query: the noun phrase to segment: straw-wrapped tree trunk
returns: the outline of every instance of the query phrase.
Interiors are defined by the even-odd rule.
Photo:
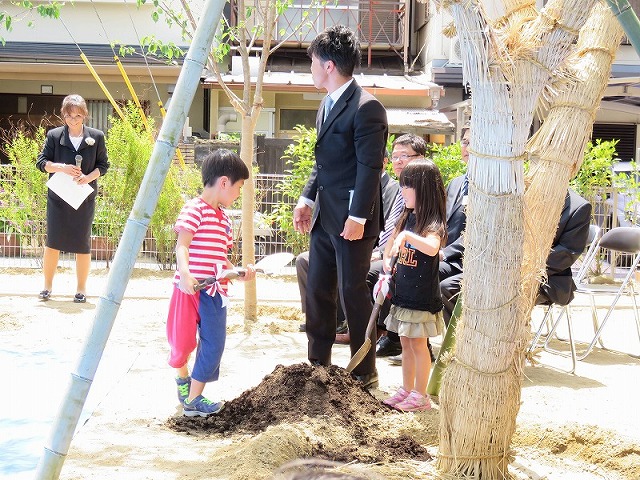
[[[524,170],[525,148],[536,105],[558,66],[567,56],[576,37],[595,1],[550,1],[542,12],[536,12],[531,2],[504,1],[505,15],[494,22],[490,21],[479,3],[464,0],[445,4],[454,19],[463,57],[463,77],[471,86],[473,100],[470,159],[468,167],[469,189],[465,251],[464,303],[461,320],[458,324],[455,356],[444,376],[441,397],[441,417],[438,468],[442,473],[481,479],[505,478],[511,456],[510,444],[519,407],[524,347],[529,335],[525,309],[521,298],[524,231]]]
[[[565,64],[574,80],[557,87],[560,91],[551,101],[543,125],[530,140],[527,148],[530,158],[530,165],[525,196],[525,225],[530,226],[525,231],[523,275],[523,298],[525,319],[529,319],[537,295],[541,275],[536,275],[539,271],[544,275],[546,259],[551,246],[570,179],[576,174],[584,157],[584,148],[591,135],[595,114],[605,90],[613,61],[623,33],[620,25],[608,6],[599,3],[594,6],[586,23],[581,30],[575,50]]]

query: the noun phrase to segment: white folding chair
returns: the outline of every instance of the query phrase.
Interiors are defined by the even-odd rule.
[[[590,299],[594,335],[591,341],[584,351],[576,356],[577,360],[583,360],[593,349],[597,342],[603,348],[605,348],[601,338],[602,332],[623,294],[630,298],[639,341],[640,341],[640,319],[633,279],[637,268],[640,262],[640,227],[616,227],[604,234],[598,243],[598,247],[590,260],[591,263],[599,252],[607,250],[613,253],[613,262],[615,262],[615,254],[627,254],[633,257],[628,267],[628,271],[621,282],[609,284],[591,284],[587,282],[588,269],[584,270],[577,283],[577,292],[589,295]],[[601,322],[599,321],[598,308],[596,304],[596,297],[604,295],[614,296]]]
[[[577,357],[573,337],[573,328],[569,309],[569,305],[558,305],[552,304],[547,306],[547,309],[538,329],[535,334],[528,350],[530,354],[536,347],[537,349],[541,336],[547,336],[541,347],[546,351],[564,356],[570,356],[572,360],[572,367],[567,373],[575,373]],[[586,277],[590,266],[596,254],[600,235],[600,228],[596,225],[591,224],[589,227],[585,253],[575,262],[580,264],[578,270],[573,276],[574,282],[578,285],[581,279]],[[559,350],[554,349],[549,346],[549,341],[553,337],[560,322],[566,315],[569,341],[570,354]],[[552,312],[556,306],[561,307],[561,311],[554,321]],[[543,334],[543,328],[547,325],[548,332]]]

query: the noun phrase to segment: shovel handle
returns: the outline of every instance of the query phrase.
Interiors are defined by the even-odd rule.
[[[220,279],[225,279],[223,278],[232,279],[242,277],[246,274],[246,268],[233,268],[235,269],[226,270],[221,274]],[[205,288],[216,282],[216,276],[211,276],[202,280],[193,287],[196,292]],[[264,269],[260,268],[256,268],[255,271],[258,273],[264,273]]]

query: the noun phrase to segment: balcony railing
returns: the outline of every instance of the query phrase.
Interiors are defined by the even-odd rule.
[[[286,44],[290,46],[306,47],[320,32],[333,25],[342,24],[353,30],[357,35],[363,48],[378,50],[399,50],[404,44],[404,36],[406,28],[405,0],[342,0],[338,2],[328,2],[324,7],[313,7],[309,1],[296,2],[279,17],[277,32],[274,32],[274,45],[286,39]],[[237,25],[237,2],[232,1],[231,25]],[[263,26],[263,19],[260,12],[255,12],[250,21]],[[296,29],[303,24],[302,28]],[[295,30],[294,34],[289,36]]]

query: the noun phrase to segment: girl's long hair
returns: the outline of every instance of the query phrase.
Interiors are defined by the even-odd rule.
[[[400,174],[400,186],[414,189],[416,194],[415,205],[414,209],[405,208],[396,225],[396,231],[400,232],[404,229],[410,212],[415,210],[416,220],[415,234],[423,236],[433,232],[440,236],[442,245],[446,244],[447,237],[446,218],[446,194],[444,184],[439,169],[431,159],[418,159],[405,166]]]

